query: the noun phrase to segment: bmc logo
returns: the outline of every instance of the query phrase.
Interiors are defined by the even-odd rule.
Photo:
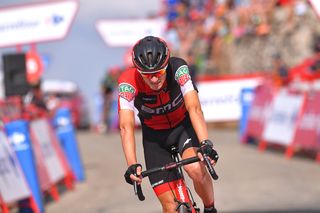
[[[160,115],[165,113],[168,112],[175,110],[183,100],[182,94],[180,93],[173,101],[168,103],[168,104],[155,108],[150,108],[146,106],[142,105],[141,108],[141,110],[147,113],[152,114]]]

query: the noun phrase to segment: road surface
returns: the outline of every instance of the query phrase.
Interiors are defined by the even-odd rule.
[[[294,156],[290,161],[284,157],[283,152],[268,148],[264,153],[258,151],[256,145],[243,145],[239,143],[238,129],[234,128],[219,128],[210,128],[210,137],[214,142],[220,156],[216,169],[220,177],[215,183],[216,206],[220,212],[225,213],[320,213],[320,164],[310,158]],[[45,205],[47,213],[125,213],[129,212],[150,213],[161,213],[161,207],[151,189],[147,178],[143,183],[143,188],[146,200],[142,202],[134,196],[132,186],[125,183],[123,176],[126,166],[118,133],[102,134],[96,134],[89,132],[78,132],[77,137],[87,180],[81,183],[76,183],[74,190],[60,192],[60,200],[56,202],[50,201]],[[137,138],[138,159],[143,162],[141,139],[141,133],[138,129]],[[197,197],[198,206],[203,206]]]

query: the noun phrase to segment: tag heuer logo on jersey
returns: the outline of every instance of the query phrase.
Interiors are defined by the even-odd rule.
[[[189,73],[189,70],[187,65],[184,65],[182,66],[176,71],[175,78],[181,87],[182,86],[187,82],[187,81],[191,79],[191,77]]]
[[[127,83],[121,83],[119,86],[119,96],[129,101],[132,101],[135,94],[135,90],[133,86]]]

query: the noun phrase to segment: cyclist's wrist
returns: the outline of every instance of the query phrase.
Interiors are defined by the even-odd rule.
[[[208,145],[212,147],[213,147],[213,142],[211,140],[207,139],[203,140],[200,142],[200,144],[201,146]]]

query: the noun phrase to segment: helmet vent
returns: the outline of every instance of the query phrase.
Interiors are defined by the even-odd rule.
[[[148,64],[146,64],[150,67],[152,67],[153,61],[152,52],[148,52],[147,56],[148,60]]]

